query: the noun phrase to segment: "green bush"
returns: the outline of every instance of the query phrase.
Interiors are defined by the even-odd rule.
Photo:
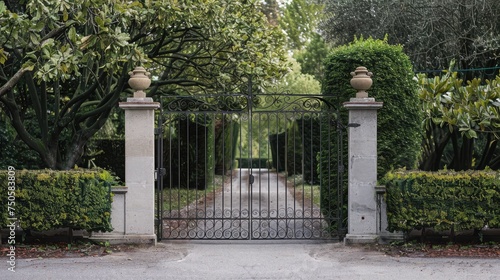
[[[286,132],[287,136],[287,169],[288,175],[301,174],[304,176],[304,180],[309,183],[318,183],[317,160],[316,156],[320,149],[320,131],[319,116],[307,116],[307,115],[293,121]]]
[[[387,213],[390,231],[403,231],[407,232],[413,229],[430,228],[437,230],[477,230],[482,229],[485,225],[496,228],[500,227],[500,187],[499,174],[491,171],[464,171],[460,172],[450,171],[427,172],[421,171],[396,171],[388,173],[380,182],[387,187]]]
[[[287,146],[285,141],[287,137],[286,136],[287,132],[281,132],[283,133],[276,134],[272,134],[268,137],[270,145],[272,156],[271,166],[279,172],[286,170],[285,165],[286,161],[285,159],[286,153],[285,149]]]
[[[384,102],[384,107],[378,111],[378,139],[377,143],[378,155],[378,179],[392,168],[406,167],[411,168],[415,167],[420,150],[421,136],[420,130],[421,116],[419,102],[417,94],[417,83],[413,80],[414,75],[410,61],[403,51],[401,46],[389,45],[386,40],[375,40],[370,38],[356,40],[350,44],[333,49],[325,62],[325,78],[322,91],[325,98],[339,107],[339,116],[345,128],[347,121],[347,110],[342,107],[342,103],[346,102],[355,96],[355,90],[350,86],[351,72],[360,66],[365,66],[372,72],[373,86],[368,92],[370,97],[374,97],[377,101]],[[331,202],[338,199],[338,193],[333,186],[342,187],[346,196],[346,185],[338,186],[339,181],[346,182],[345,177],[339,178],[331,167],[331,157],[336,155],[338,150],[337,137],[323,132],[321,144],[331,148],[322,147],[319,162],[319,172],[322,185],[331,187],[322,189],[322,209],[324,213],[334,213],[338,209],[331,209],[338,204]],[[343,162],[347,165],[347,152],[344,152]],[[343,143],[346,143],[347,131],[345,130]],[[324,123],[321,127],[328,129],[328,123]],[[335,156],[332,160],[338,160]]]
[[[220,175],[226,174],[234,168],[233,164],[235,160],[236,150],[238,143],[240,129],[240,125],[237,121],[229,120],[227,116],[217,119],[215,126],[215,150],[215,174]]]
[[[188,112],[176,113],[168,114],[167,120],[172,123],[164,128],[168,136],[164,140],[164,152],[163,157],[166,174],[164,181],[164,188],[174,188],[197,189],[202,190],[208,187],[208,184],[213,181],[213,177],[215,173],[215,133],[216,115],[210,114],[192,114]]]
[[[114,179],[109,172],[102,170],[74,170],[64,171],[42,170],[16,170],[14,176],[8,174],[8,170],[1,170],[0,175],[1,192],[0,199],[2,207],[0,211],[0,228],[4,228],[9,224],[8,217],[8,206],[9,197],[8,186],[12,187],[8,180],[15,176],[15,195],[9,199],[15,202],[12,209],[23,230],[42,231],[69,227],[75,229],[82,229],[90,231],[112,231],[110,219],[111,205],[111,187],[114,183]]]
[[[33,150],[28,147],[24,142],[17,138],[17,133],[8,120],[1,108],[0,109],[0,147],[2,147],[0,150],[0,169],[7,169],[8,166],[15,166],[18,168],[31,168],[36,169],[42,167],[39,155]]]
[[[326,73],[323,85],[323,94],[328,96],[340,106],[355,96],[355,90],[350,86],[351,72],[359,66],[366,66],[372,73],[373,84],[368,95],[385,104],[378,112],[378,170],[379,178],[393,168],[406,167],[410,169],[416,166],[421,144],[421,118],[420,105],[417,90],[417,83],[414,79],[415,75],[409,58],[404,54],[401,46],[389,45],[386,41],[370,39],[359,39],[348,45],[339,47],[333,50],[326,60]],[[347,123],[347,112],[342,108],[343,123]]]

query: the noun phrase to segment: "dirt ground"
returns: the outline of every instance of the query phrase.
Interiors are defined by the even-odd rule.
[[[70,243],[63,241],[51,241],[33,240],[27,243],[16,246],[16,257],[22,259],[51,258],[99,257],[113,254],[119,252],[133,252],[139,250],[147,250],[150,245],[113,245],[102,243],[95,243],[84,239],[80,239]],[[500,258],[500,243],[493,242],[489,242],[485,244],[435,244],[411,242],[413,243],[389,244],[382,245],[380,244],[366,245],[360,246],[365,250],[382,252],[388,256],[405,257],[424,257],[433,258],[452,257],[475,258]],[[5,257],[9,252],[9,246],[5,243],[0,246],[0,257]]]

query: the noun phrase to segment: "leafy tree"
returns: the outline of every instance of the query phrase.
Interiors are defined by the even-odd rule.
[[[81,0],[11,1],[0,1],[0,79],[3,85],[0,89],[0,103],[21,140],[40,155],[40,159],[46,167],[57,169],[68,169],[73,167],[81,157],[86,143],[105,123],[111,111],[127,90],[128,72],[136,65],[142,65],[149,69],[154,79],[149,95],[153,96],[166,93],[185,94],[225,90],[230,91],[239,89],[250,75],[258,86],[262,86],[283,74],[285,57],[283,33],[269,25],[260,10],[259,0],[208,0],[200,1],[152,0],[130,1],[100,0]]]
[[[296,61],[293,57],[288,57],[288,60],[291,67],[284,77],[271,86],[266,87],[266,92],[279,93],[302,94],[320,94],[321,90],[321,84],[311,75],[302,73],[301,64]]]
[[[331,0],[326,2],[327,19],[320,24],[322,30],[328,40],[339,45],[352,41],[355,36],[373,37],[380,40],[388,34],[390,44],[401,44],[417,70],[434,69],[446,69],[451,60],[455,59],[458,67],[462,69],[471,68],[490,67],[498,65],[500,61],[500,16],[500,7],[497,0],[442,0],[438,1],[410,0]]]
[[[307,74],[313,75],[317,81],[323,81],[324,71],[324,60],[327,56],[329,51],[329,47],[323,39],[319,34],[315,34],[312,39],[307,45],[304,50],[300,50],[295,52],[294,56],[301,65],[301,69],[302,73]]]
[[[500,137],[498,130],[500,126],[500,76],[492,80],[486,80],[484,85],[480,78],[468,81],[465,87],[462,79],[457,78],[457,72],[448,71],[443,75],[429,79],[424,75],[419,75],[419,95],[424,115],[424,133],[422,158],[420,164],[420,169],[435,171],[445,167],[456,170],[484,169],[488,166],[494,169],[500,168],[500,151],[498,144]]]
[[[277,0],[264,0],[262,4],[262,11],[266,16],[270,25],[276,26],[279,25],[280,11],[280,9],[279,4]]]
[[[13,166],[17,169],[38,169],[40,166],[36,153],[28,148],[25,143],[16,138],[17,135],[4,112],[3,113],[0,107],[0,147],[3,147],[0,150],[0,169],[6,170],[9,166]]]
[[[287,35],[289,47],[291,49],[302,49],[315,35],[317,31],[317,27],[319,22],[322,17],[322,12],[324,7],[321,1],[309,0],[290,0],[283,9],[283,14],[280,20],[280,25]]]

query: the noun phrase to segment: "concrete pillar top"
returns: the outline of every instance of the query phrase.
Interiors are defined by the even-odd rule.
[[[344,104],[343,105],[346,109],[351,110],[375,110],[379,109],[383,107],[383,102],[377,102],[376,103],[375,98],[351,98],[349,102],[342,103]]]
[[[161,106],[159,102],[153,102],[153,98],[127,98],[127,102],[121,102],[119,103],[119,107],[125,110],[146,110],[157,109]]]

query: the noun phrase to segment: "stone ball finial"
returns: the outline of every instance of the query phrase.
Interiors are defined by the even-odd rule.
[[[353,77],[350,81],[350,83],[353,88],[357,90],[356,97],[357,98],[368,98],[368,93],[366,92],[371,86],[373,82],[371,78],[373,72],[369,72],[366,67],[360,66],[361,67],[357,67],[355,71],[350,73]]]
[[[143,91],[150,87],[151,81],[149,77],[150,73],[145,70],[145,68],[141,67],[135,67],[134,71],[129,72],[130,78],[128,82],[130,86],[134,91],[134,98],[145,98],[147,94]]]

